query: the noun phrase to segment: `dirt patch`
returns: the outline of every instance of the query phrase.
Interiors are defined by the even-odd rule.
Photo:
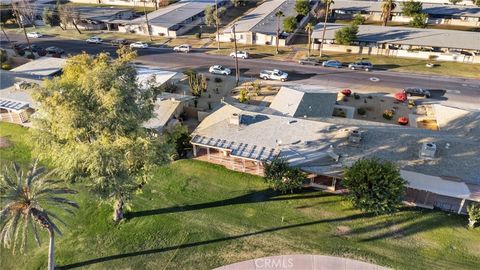
[[[12,145],[11,144],[11,143],[9,139],[5,137],[0,137],[0,148],[6,148]]]
[[[351,231],[351,228],[348,226],[340,225],[342,226],[337,226],[336,228],[335,235],[342,236],[349,235]]]

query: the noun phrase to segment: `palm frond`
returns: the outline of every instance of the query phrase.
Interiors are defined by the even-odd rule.
[[[39,236],[36,223],[34,221],[33,214],[30,214],[29,217],[29,221],[31,228],[32,226],[33,235],[34,233],[34,238],[36,242],[39,246],[41,245],[41,241]]]
[[[55,205],[57,205],[56,203],[68,205],[77,208],[79,208],[79,205],[75,202],[65,198],[61,197],[49,197],[45,199],[47,199]]]

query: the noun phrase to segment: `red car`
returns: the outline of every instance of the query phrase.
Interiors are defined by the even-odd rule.
[[[342,94],[348,97],[349,96],[353,93],[352,92],[350,89],[345,89],[341,91]]]
[[[407,100],[407,95],[406,93],[402,91],[403,92],[398,92],[394,94],[394,97],[397,101],[404,102]]]

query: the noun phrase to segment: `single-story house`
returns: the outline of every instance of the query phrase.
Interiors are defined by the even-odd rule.
[[[402,27],[386,27],[374,25],[358,25],[357,41],[348,48],[352,53],[375,54],[379,54],[395,56],[420,58],[429,59],[433,54],[438,60],[471,62],[479,62],[478,55],[480,51],[480,32],[434,29],[425,29]],[[335,50],[336,45],[328,46],[335,43],[335,32],[346,25],[327,22],[325,37],[325,50]],[[314,42],[314,47],[318,47],[318,45],[321,41],[323,29],[323,22],[316,25],[312,35]]]
[[[110,30],[116,30],[118,27],[118,21],[129,20],[134,18],[135,14],[132,9],[105,7],[81,7],[73,6],[73,10],[79,14],[80,20],[77,24],[80,29],[91,30],[101,30],[105,29]]]
[[[304,17],[296,16],[298,15],[295,10],[295,4],[296,0],[268,0],[250,12],[243,16],[238,20],[234,22],[237,42],[241,44],[255,45],[276,45],[277,31],[278,27],[280,30],[279,46],[286,46],[293,37],[295,33],[285,33],[283,25],[283,21],[286,17],[295,16],[297,19],[297,30],[302,29],[308,20],[310,15]],[[232,24],[219,35],[220,42],[229,42],[233,40],[233,35]],[[285,16],[279,19],[274,15],[279,11],[282,11]],[[311,1],[312,9],[316,9],[319,1]]]
[[[207,6],[215,6],[215,0],[182,0],[178,2],[158,9],[158,10],[148,13],[147,16],[149,22],[151,34],[155,36],[177,37],[184,34],[199,24],[203,23],[204,11]],[[148,35],[149,31],[147,25],[145,15],[130,21],[119,22],[118,28],[120,32]],[[218,0],[218,7],[230,6],[231,4],[230,0]]]
[[[11,69],[11,72],[20,73],[36,76],[40,79],[47,77],[52,77],[60,74],[63,66],[65,65],[67,60],[65,58],[47,57],[41,57],[34,60],[28,62],[15,68]]]
[[[480,26],[480,7],[474,6],[451,5],[432,3],[423,3],[423,12],[428,15],[428,23],[433,24],[445,24],[465,26],[478,27]],[[369,20],[378,21],[382,20],[382,14],[381,1],[365,1],[339,0],[332,5],[332,15],[334,19],[350,19],[357,14],[361,14]],[[397,2],[395,7],[392,11],[391,16],[391,21],[402,22],[409,22],[412,18],[402,15],[402,6],[400,2]]]
[[[230,169],[263,176],[264,165],[278,157],[286,160],[291,166],[296,167],[307,173],[310,185],[334,191],[343,189],[342,185],[343,169],[359,159],[374,157],[395,162],[401,169],[402,177],[408,182],[405,201],[410,204],[430,208],[438,208],[464,214],[466,205],[474,201],[479,201],[480,174],[477,173],[480,166],[480,141],[444,133],[395,125],[381,124],[365,121],[331,117],[308,119],[266,113],[261,110],[245,110],[249,107],[238,107],[234,104],[224,104],[204,119],[193,133],[191,141],[195,157],[210,162],[220,164]]]
[[[154,7],[158,8],[161,1],[157,0],[69,0],[69,2],[84,4],[115,5],[122,6],[143,7],[145,4],[145,7]]]

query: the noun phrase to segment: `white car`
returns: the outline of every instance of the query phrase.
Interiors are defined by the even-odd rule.
[[[93,36],[95,37],[91,37],[86,40],[87,43],[99,44],[103,42],[103,40],[99,37]]]
[[[232,74],[231,73],[231,69],[224,67],[220,65],[214,65],[209,68],[209,72],[213,74],[228,75]]]
[[[277,69],[273,69],[275,70],[262,70],[259,77],[262,79],[267,80],[278,80],[283,82],[287,81],[288,77],[288,73],[283,72]]]
[[[230,57],[237,58],[245,59],[249,58],[249,56],[247,52],[243,51],[237,51],[236,53],[234,52],[230,53]]]
[[[135,43],[131,43],[130,46],[129,44],[130,48],[135,48],[144,49],[149,47],[150,46],[146,43],[142,42],[133,42]]]
[[[191,47],[190,45],[186,44],[182,44],[182,45],[174,47],[173,50],[176,52],[183,52],[188,53],[190,51]]]
[[[32,38],[39,38],[43,36],[41,33],[37,32],[29,32],[28,34],[27,32],[27,37]]]

